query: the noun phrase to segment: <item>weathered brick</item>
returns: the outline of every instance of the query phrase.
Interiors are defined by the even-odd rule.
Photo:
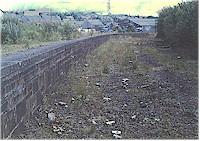
[[[1,95],[4,101],[1,104],[1,108],[3,113],[2,118],[2,132],[3,138],[7,137],[20,121],[23,117],[27,117],[27,115],[33,111],[36,106],[43,103],[43,94],[49,92],[52,85],[58,81],[62,74],[67,72],[71,66],[75,61],[81,61],[81,58],[86,56],[90,51],[104,42],[109,38],[108,34],[103,36],[99,36],[86,39],[80,39],[75,42],[70,42],[65,44],[57,45],[49,50],[47,45],[47,51],[45,50],[39,54],[36,54],[27,58],[21,59],[21,63],[17,63],[3,68],[3,77],[1,77]]]
[[[24,117],[27,111],[26,104],[26,99],[23,99],[21,102],[16,105],[16,114],[17,122],[18,122],[22,119],[23,115]]]

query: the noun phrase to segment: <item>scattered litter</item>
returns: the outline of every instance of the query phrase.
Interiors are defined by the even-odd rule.
[[[53,127],[52,125],[53,129],[57,129],[57,126],[53,125]]]
[[[122,85],[123,83],[122,87],[125,89],[126,89],[128,85],[127,81],[130,80],[128,78],[124,78],[123,80],[122,78]]]
[[[122,137],[122,136],[114,134],[112,135],[117,139],[121,139]]]
[[[58,129],[62,132],[64,132],[64,129],[62,127],[58,127]]]
[[[149,121],[150,119],[146,117],[145,117],[143,121]]]
[[[61,132],[61,135],[63,131],[64,133],[64,129],[62,127],[53,125],[52,128],[53,126],[53,132],[57,132],[59,135]],[[60,132],[60,133],[59,134],[59,132]]]
[[[121,139],[123,137],[119,135],[123,132],[117,130],[115,131],[111,131],[113,135],[113,137],[115,137],[117,139]]]
[[[161,120],[158,118],[154,118],[154,120],[159,122]]]
[[[62,106],[64,106],[68,104],[64,102],[63,102],[59,102],[58,104]]]
[[[102,85],[100,83],[96,83],[96,86],[100,87]]]
[[[112,99],[108,97],[104,97],[103,100],[104,100],[108,101]]]
[[[122,82],[126,82],[130,80],[128,78],[124,78],[123,80],[122,78]]]
[[[136,117],[136,115],[134,115],[130,118],[133,119],[137,118]]]
[[[53,129],[53,132],[59,132],[59,129]]]
[[[122,132],[117,130],[113,130],[112,132],[113,134],[117,134],[118,135],[122,133]]]
[[[60,134],[61,136],[62,132],[57,132],[59,136]]]
[[[140,101],[140,107],[143,108],[147,107],[147,104],[142,101]]]
[[[127,89],[127,86],[126,85],[122,85],[122,88]]]
[[[115,123],[115,121],[107,121],[106,123],[107,125],[111,125]]]
[[[56,118],[55,115],[55,113],[48,113],[48,120],[49,118],[50,122],[54,122]]]
[[[93,118],[92,123],[92,124],[97,125],[97,123]]]
[[[83,65],[86,67],[87,67],[90,65],[88,64]]]

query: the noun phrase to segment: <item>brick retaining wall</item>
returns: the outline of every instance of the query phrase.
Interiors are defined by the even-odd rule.
[[[56,81],[58,81],[62,74],[67,72],[70,67],[71,62],[79,58],[84,56],[92,50],[99,46],[108,40],[110,36],[116,36],[120,34],[107,34],[93,37],[61,42],[62,43],[54,43],[50,45],[38,48],[28,50],[24,52],[20,52],[13,55],[6,56],[1,59],[1,138],[6,138],[10,137],[13,133],[23,121],[23,120],[28,118],[30,114],[32,114],[34,110],[38,105],[42,104],[43,94],[47,92]]]

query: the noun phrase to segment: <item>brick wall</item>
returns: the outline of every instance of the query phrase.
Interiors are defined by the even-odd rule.
[[[107,34],[93,37],[69,41],[65,41],[61,43],[54,43],[51,45],[33,49],[30,49],[24,52],[20,52],[13,55],[6,56],[1,59],[1,138],[7,138],[11,136],[23,121],[23,120],[28,118],[30,114],[32,114],[34,110],[38,105],[42,104],[43,94],[47,92],[56,81],[58,80],[62,73],[66,73],[72,61],[74,61],[84,56],[91,51],[109,39],[110,36],[117,36],[117,34]]]

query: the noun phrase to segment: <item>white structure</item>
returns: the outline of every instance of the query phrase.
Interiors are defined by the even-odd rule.
[[[156,32],[157,19],[153,18],[152,19],[148,18],[129,18],[129,19],[142,27],[142,29],[141,27],[142,32]]]

